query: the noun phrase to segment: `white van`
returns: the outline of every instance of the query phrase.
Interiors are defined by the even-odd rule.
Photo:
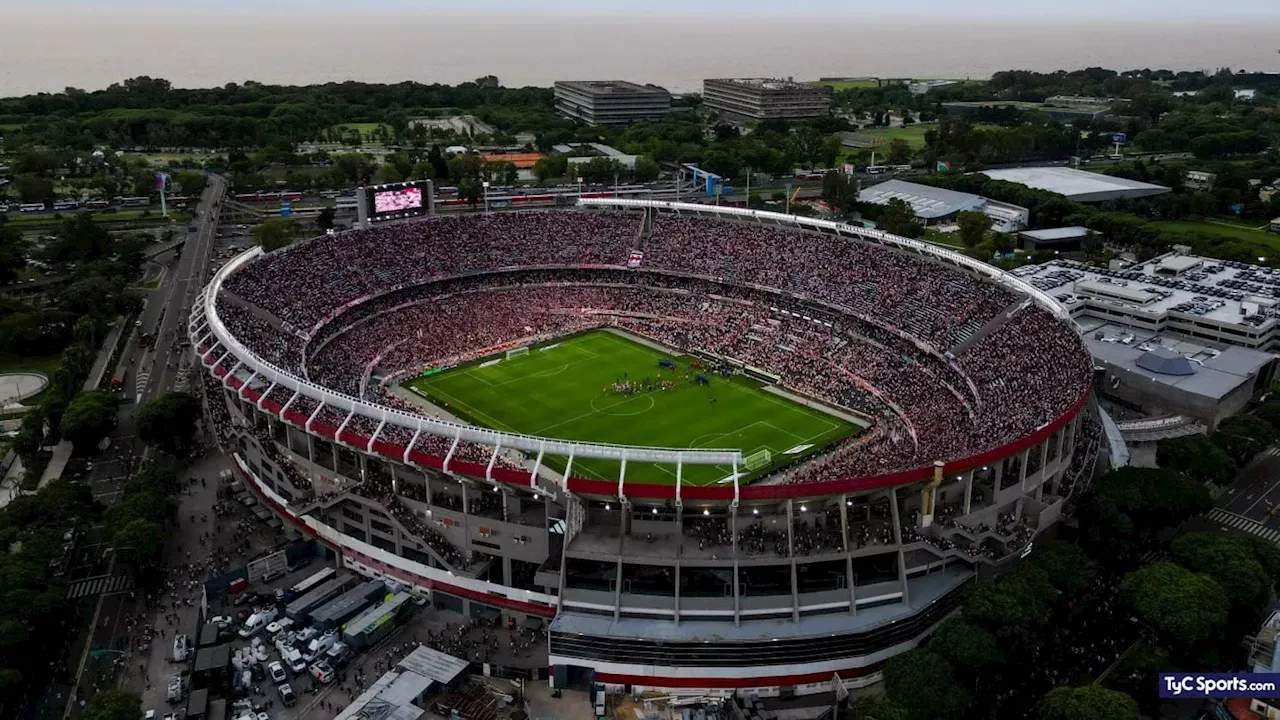
[[[306,663],[301,654],[295,647],[288,647],[282,654],[282,659],[288,666],[290,670],[297,674],[305,672],[307,667]]]
[[[326,634],[311,641],[307,648],[306,656],[309,662],[313,661],[321,657],[333,646],[336,641],[336,633],[326,633]]]
[[[245,622],[239,632],[240,638],[248,638],[254,635],[265,627],[269,623],[264,613],[253,613]]]

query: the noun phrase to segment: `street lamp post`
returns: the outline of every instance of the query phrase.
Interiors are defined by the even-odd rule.
[[[483,181],[482,183],[484,194],[485,213],[489,213],[489,193],[490,181]]]
[[[577,180],[579,192],[579,200],[581,200],[583,195],[583,184],[584,180],[583,177],[578,177]]]

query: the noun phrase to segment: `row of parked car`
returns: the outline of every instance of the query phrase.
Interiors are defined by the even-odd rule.
[[[268,679],[276,686],[282,705],[289,707],[296,703],[296,696],[290,681],[308,674],[321,684],[331,683],[336,675],[336,669],[345,668],[353,653],[346,643],[341,642],[339,630],[335,628],[322,631],[315,627],[299,627],[291,618],[282,617],[278,604],[286,597],[252,596],[251,602],[267,602],[252,609],[237,631],[240,638],[250,640],[250,645],[231,659],[237,674],[233,678],[233,687],[247,689]],[[274,647],[280,660],[269,661],[269,647]]]

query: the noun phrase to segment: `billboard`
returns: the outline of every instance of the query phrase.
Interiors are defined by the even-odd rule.
[[[1124,133],[1112,133],[1112,142],[1116,144],[1126,144],[1127,140],[1127,135]]]
[[[426,214],[430,205],[430,195],[432,187],[431,181],[411,181],[409,182],[370,186],[366,188],[366,205],[369,219],[374,222],[395,219],[414,217]]]

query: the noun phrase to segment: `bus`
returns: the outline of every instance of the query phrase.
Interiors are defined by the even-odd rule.
[[[120,199],[120,205],[123,207],[146,207],[150,205],[150,198],[145,196],[141,197],[125,197]]]
[[[41,202],[37,203],[24,203],[19,206],[20,212],[29,213],[45,211],[46,207],[45,203]]]
[[[318,587],[336,576],[336,572],[332,567],[327,567],[319,571],[295,584],[292,589],[295,597],[300,597],[310,591]]]
[[[79,203],[75,201],[57,201],[52,208],[56,211],[66,211],[78,209]]]
[[[874,165],[870,166],[867,166],[864,170],[865,173],[870,174],[881,174],[887,172],[890,168],[887,166],[881,166]]]

